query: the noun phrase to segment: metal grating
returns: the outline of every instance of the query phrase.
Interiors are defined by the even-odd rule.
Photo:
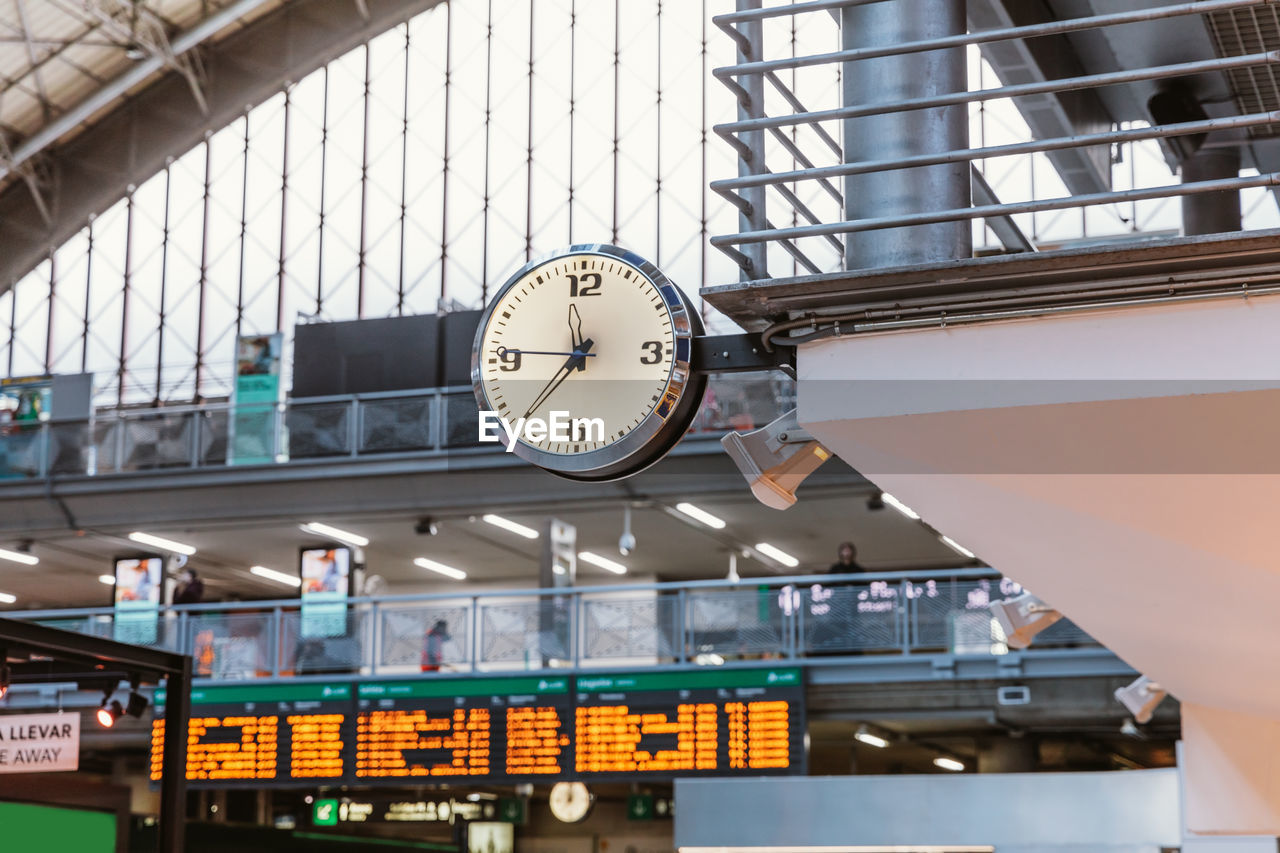
[[[1280,50],[1280,7],[1267,5],[1212,13],[1206,16],[1216,52],[1221,57],[1237,56],[1258,52]],[[1259,112],[1280,110],[1280,77],[1274,64],[1229,69],[1225,72],[1239,108],[1243,112]],[[1280,125],[1271,124],[1253,127],[1248,130],[1252,137],[1269,137],[1280,133]]]

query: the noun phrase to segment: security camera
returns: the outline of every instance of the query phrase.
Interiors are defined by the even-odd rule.
[[[629,530],[620,536],[618,543],[618,548],[621,555],[626,556],[630,554],[636,547],[636,538]]]
[[[430,517],[425,517],[418,520],[414,528],[415,533],[421,535],[430,535],[435,536],[438,532],[438,526],[435,520]]]
[[[1132,714],[1135,721],[1140,724],[1145,724],[1152,719],[1155,709],[1168,693],[1144,674],[1128,685],[1115,690],[1114,695]]]
[[[774,509],[785,510],[796,503],[796,490],[805,479],[833,454],[798,425],[796,409],[792,409],[765,427],[749,432],[728,434],[722,438],[722,444],[747,481],[755,497],[762,503]]]
[[[1006,643],[1010,648],[1025,649],[1030,645],[1033,637],[1061,619],[1062,614],[1029,593],[1015,597],[991,603],[990,608],[1006,637]]]

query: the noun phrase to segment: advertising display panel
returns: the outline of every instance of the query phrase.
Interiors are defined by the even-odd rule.
[[[299,564],[301,579],[301,637],[306,638],[319,638],[345,635],[347,630],[346,603],[351,586],[352,553],[350,548],[344,546],[326,545],[301,550]]]
[[[155,555],[132,556],[114,560],[114,639],[123,642],[142,645],[155,643],[157,639],[160,601],[163,589],[163,558]]]

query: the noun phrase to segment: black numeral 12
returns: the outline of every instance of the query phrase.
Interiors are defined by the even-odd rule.
[[[581,276],[570,274],[566,276],[570,282],[570,297],[599,295],[599,290],[602,280],[601,275],[597,273],[586,273]]]

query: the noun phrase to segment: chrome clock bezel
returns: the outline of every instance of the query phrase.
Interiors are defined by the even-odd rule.
[[[656,265],[631,251],[607,244],[594,243],[576,245],[535,258],[511,275],[491,299],[481,316],[473,344],[471,370],[473,389],[479,409],[491,411],[497,409],[487,397],[481,375],[481,361],[486,335],[496,308],[510,289],[537,268],[575,256],[601,256],[623,261],[641,273],[661,294],[670,319],[675,346],[675,355],[662,396],[642,422],[621,438],[602,448],[568,454],[547,452],[516,439],[512,453],[541,468],[565,478],[584,481],[608,481],[632,475],[656,463],[678,442],[692,424],[705,393],[706,377],[693,371],[691,364],[693,339],[703,333],[701,318],[689,299]]]

